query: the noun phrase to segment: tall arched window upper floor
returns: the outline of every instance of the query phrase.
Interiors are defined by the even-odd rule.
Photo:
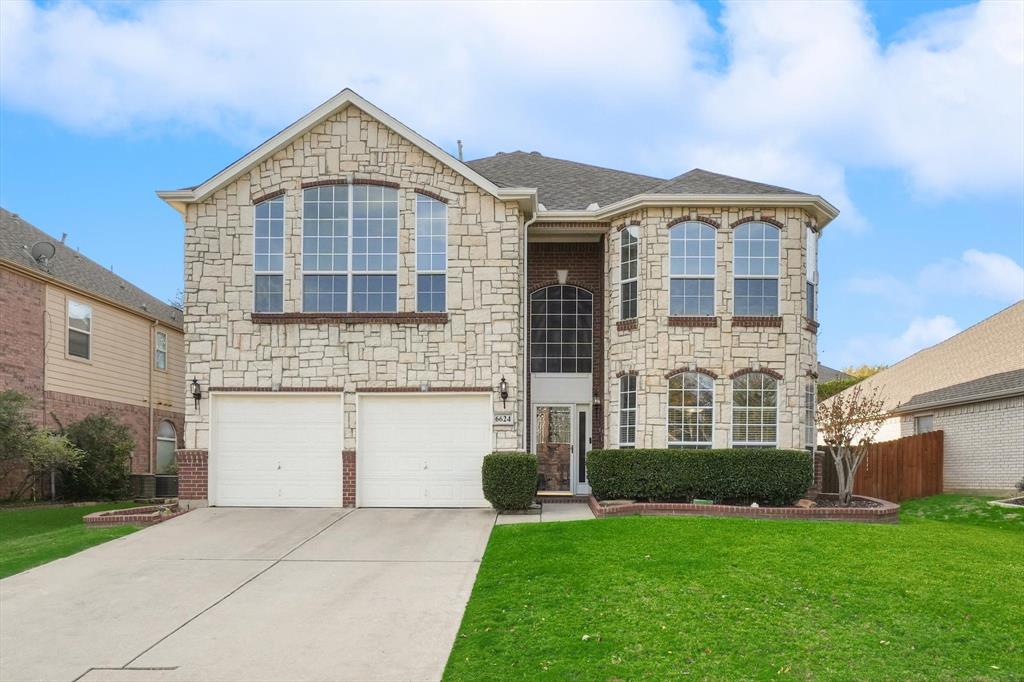
[[[779,312],[780,228],[764,222],[755,221],[742,224],[733,231],[734,314],[741,316],[777,316]]]
[[[715,312],[716,234],[716,230],[705,222],[687,221],[672,226],[669,231],[670,316],[713,316]]]

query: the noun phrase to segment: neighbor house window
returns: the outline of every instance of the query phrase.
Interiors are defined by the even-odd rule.
[[[175,452],[177,445],[177,439],[176,430],[173,424],[169,421],[164,420],[160,424],[156,437],[157,445],[157,467],[156,472],[159,474],[168,474],[174,472],[175,457]]]
[[[714,381],[710,376],[694,371],[672,376],[669,381],[668,412],[668,448],[701,449],[710,448],[712,444]]]
[[[370,185],[328,185],[304,189],[303,199],[303,310],[307,312],[393,312],[397,309],[398,234],[398,191],[393,188]]]
[[[733,443],[734,447],[775,447],[777,440],[777,380],[770,376],[760,373],[750,373],[735,378],[733,382],[733,402],[732,413]]]
[[[636,438],[636,415],[637,381],[636,375],[628,374],[620,377],[619,412],[619,448],[631,448],[635,446]]]
[[[761,222],[749,222],[738,227],[734,233],[734,274],[735,280],[734,303],[734,314],[754,316],[778,316],[779,258],[779,229],[769,224]]]
[[[812,229],[807,228],[806,259],[805,263],[807,286],[807,306],[806,317],[811,320],[816,320],[816,287],[818,279],[817,270],[818,233]]]
[[[805,403],[805,447],[813,449],[816,447],[816,407],[817,401],[816,382],[813,377],[808,377],[805,387],[804,397]]]
[[[157,331],[155,335],[155,355],[154,362],[155,368],[161,370],[166,369],[167,365],[167,336],[165,332]]]
[[[447,225],[447,206],[443,202],[417,193],[416,198],[416,257],[417,279],[417,311],[422,312],[444,312],[446,308]]]
[[[693,221],[679,224],[669,229],[670,241],[670,315],[681,316],[714,316],[715,256],[715,229],[709,225]]]
[[[638,242],[637,227],[629,226],[621,231],[620,258],[620,319],[625,320],[637,318],[638,282]]]
[[[593,294],[583,289],[569,285],[553,285],[538,290],[531,295],[531,333],[530,354],[531,371],[541,373],[590,373],[592,369],[593,329]]]
[[[930,432],[934,430],[933,415],[922,415],[914,417],[914,430],[915,434],[921,434]]]
[[[254,311],[259,312],[283,312],[283,302],[284,197],[280,196],[258,203],[254,208],[254,262],[255,282]]]
[[[68,299],[67,307],[68,327],[68,342],[67,351],[70,356],[86,359],[91,359],[92,307]]]

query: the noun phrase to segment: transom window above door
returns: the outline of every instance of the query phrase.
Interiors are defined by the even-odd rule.
[[[531,296],[531,368],[532,372],[567,373],[588,373],[592,371],[593,333],[593,294],[583,289],[569,285],[552,285],[534,292]]]

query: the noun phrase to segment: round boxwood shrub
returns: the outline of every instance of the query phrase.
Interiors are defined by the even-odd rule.
[[[599,499],[633,499],[647,501],[689,501],[695,498],[747,504],[788,505],[801,498],[813,483],[813,462],[811,452],[768,448],[691,450],[669,449],[596,450],[588,452],[587,463],[588,478],[594,495]]]
[[[482,469],[483,496],[499,511],[526,510],[533,504],[537,486],[537,477],[538,465],[536,456],[525,452],[495,452],[484,456]]]

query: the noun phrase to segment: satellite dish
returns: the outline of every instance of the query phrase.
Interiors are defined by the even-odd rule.
[[[46,265],[49,260],[54,257],[56,250],[54,243],[46,241],[40,241],[33,244],[30,248],[29,252],[32,258],[38,263]]]

